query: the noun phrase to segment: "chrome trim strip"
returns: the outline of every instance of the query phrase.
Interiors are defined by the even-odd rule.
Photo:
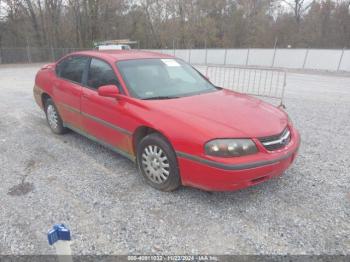
[[[300,141],[299,143],[294,151],[290,152],[287,154],[278,158],[271,160],[261,161],[248,163],[240,164],[229,164],[221,163],[211,160],[206,159],[179,151],[176,151],[177,156],[181,158],[185,158],[193,161],[208,165],[209,166],[222,169],[225,170],[243,170],[250,169],[258,167],[270,165],[276,163],[277,163],[288,158],[297,151],[300,145]]]
[[[263,145],[266,146],[277,144],[280,144],[285,140],[290,137],[290,132],[287,128],[287,130],[279,139],[268,142],[262,142]]]
[[[132,134],[133,133],[129,131],[118,126],[112,124],[104,120],[86,113],[82,112],[75,108],[63,103],[59,103],[59,105],[61,105],[71,112],[78,113],[92,120],[117,131],[125,134],[131,136]]]
[[[132,134],[133,133],[125,129],[119,127],[101,119],[96,117],[83,112],[81,114],[84,116],[97,122],[108,127],[117,131],[125,134],[131,136]]]
[[[74,131],[79,134],[88,138],[95,142],[100,144],[105,147],[127,158],[134,162],[136,162],[136,157],[131,155],[128,153],[124,151],[105,142],[87,133],[80,129],[73,126],[68,123],[63,123],[64,126]]]
[[[62,103],[58,103],[58,104],[63,106],[64,107],[69,111],[80,114],[80,111],[77,109],[66,104]]]

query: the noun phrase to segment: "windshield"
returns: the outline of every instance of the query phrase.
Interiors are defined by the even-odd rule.
[[[134,97],[142,99],[167,99],[193,95],[209,92],[217,90],[217,88],[213,85],[192,67],[181,60],[175,59],[143,59],[141,60],[131,60],[118,62],[117,65],[121,73],[130,93]]]

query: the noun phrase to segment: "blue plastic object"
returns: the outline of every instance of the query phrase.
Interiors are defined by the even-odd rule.
[[[71,239],[70,230],[63,224],[55,224],[52,229],[48,231],[48,241],[50,245],[52,245],[59,240],[68,241],[72,240]]]

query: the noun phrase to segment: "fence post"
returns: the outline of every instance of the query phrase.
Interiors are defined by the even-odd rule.
[[[190,47],[189,52],[188,63],[191,64],[191,50],[192,50]]]
[[[205,65],[209,64],[208,63],[208,50],[206,47],[205,52]]]
[[[274,67],[275,58],[277,46],[278,39],[276,36],[274,46],[274,51],[273,56],[272,63],[271,67]]]
[[[308,49],[307,47],[305,55],[302,69],[305,69],[305,67],[307,60],[309,51],[309,47]]]
[[[173,39],[173,56],[175,56],[175,39]]]
[[[248,48],[247,51],[246,64],[247,67],[249,59],[250,52],[250,48]]]
[[[337,70],[338,72],[340,69],[340,68],[342,61],[345,50],[345,46],[342,50],[342,51],[338,65]]]
[[[32,61],[30,50],[30,48],[27,44],[26,50],[28,63],[31,63]]]
[[[272,64],[271,67],[274,67],[276,52],[277,50],[275,46],[272,60]]]
[[[285,104],[284,106],[284,101],[285,91],[287,84],[287,72],[288,71],[284,70],[284,74],[283,87],[281,97],[281,102],[279,106],[279,107],[284,108],[286,108]]]
[[[227,63],[227,48],[225,49],[224,60],[224,65],[228,64]]]
[[[55,61],[55,56],[53,46],[51,46],[51,53],[52,61]]]

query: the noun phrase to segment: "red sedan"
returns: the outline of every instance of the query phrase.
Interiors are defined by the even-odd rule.
[[[131,51],[85,51],[71,54],[61,59],[56,63],[44,66],[37,74],[35,81],[34,94],[37,104],[45,111],[48,123],[52,131],[57,134],[62,134],[71,129],[105,146],[136,162],[139,171],[149,184],[158,190],[171,191],[182,185],[217,191],[235,190],[254,185],[281,174],[289,167],[295,158],[299,146],[300,138],[285,112],[253,97],[216,87],[190,65],[172,56],[149,52]]]

